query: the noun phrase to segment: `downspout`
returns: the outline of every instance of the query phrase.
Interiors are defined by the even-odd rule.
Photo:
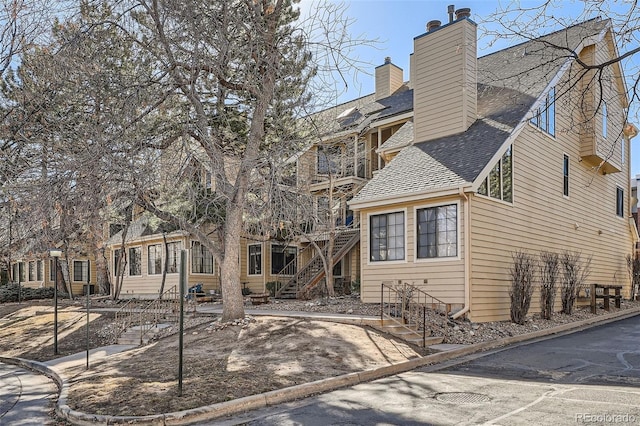
[[[455,320],[469,312],[470,308],[470,264],[471,266],[470,257],[470,228],[471,230],[470,221],[470,206],[469,197],[465,194],[464,190],[461,186],[459,189],[460,196],[464,199],[464,216],[465,220],[464,225],[464,261],[465,267],[464,274],[465,300],[463,308],[450,317]]]

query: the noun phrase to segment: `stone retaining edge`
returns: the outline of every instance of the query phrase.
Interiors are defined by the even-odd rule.
[[[184,425],[200,421],[210,420],[295,400],[321,393],[405,372],[426,365],[434,364],[475,353],[565,332],[576,332],[594,325],[601,325],[639,315],[640,309],[629,309],[599,316],[525,334],[470,345],[466,347],[438,353],[370,370],[342,375],[224,402],[182,411],[148,416],[114,416],[89,414],[73,410],[66,404],[68,385],[56,372],[43,363],[17,358],[0,357],[0,362],[10,363],[42,373],[53,379],[57,383],[60,392],[56,408],[56,414],[76,425],[89,426],[99,424],[109,425],[124,424],[171,425]]]

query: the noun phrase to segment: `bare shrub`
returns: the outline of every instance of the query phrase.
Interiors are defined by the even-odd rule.
[[[533,279],[536,266],[536,259],[531,255],[523,251],[517,251],[512,254],[513,263],[510,270],[511,278],[511,286],[509,292],[511,304],[510,309],[511,321],[518,324],[524,324],[530,306],[533,290]]]
[[[542,251],[539,256],[540,282],[540,300],[541,318],[549,320],[551,318],[554,308],[555,299],[557,291],[557,284],[560,270],[559,269],[559,257],[557,253],[552,252]]]
[[[562,289],[561,293],[562,305],[562,312],[568,315],[572,314],[579,291],[586,285],[586,280],[590,274],[590,270],[591,256],[587,260],[583,260],[580,252],[574,252],[564,251],[560,257],[560,262],[562,266]]]
[[[640,292],[640,259],[637,255],[633,256],[627,255],[626,259],[629,273],[631,280],[631,288],[630,299],[633,300]]]

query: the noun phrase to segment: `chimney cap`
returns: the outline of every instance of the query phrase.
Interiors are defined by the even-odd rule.
[[[432,20],[428,22],[426,26],[427,32],[429,32],[441,26],[441,21],[439,20]]]
[[[391,58],[392,57],[388,56],[386,58],[385,56],[384,63],[385,64],[391,64]]]
[[[469,8],[461,8],[455,11],[456,19],[456,20],[465,18],[469,18],[471,14],[471,9]]]

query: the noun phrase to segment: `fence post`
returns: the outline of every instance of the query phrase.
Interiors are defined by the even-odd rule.
[[[380,308],[380,312],[381,322],[383,322],[384,318],[384,303],[383,305],[384,297],[384,282],[381,282],[381,291]]]
[[[426,299],[425,302],[422,307],[423,307],[423,348],[426,348]]]
[[[184,332],[184,292],[186,284],[186,250],[181,250],[180,265],[180,276],[179,280],[180,292],[180,304],[179,327],[179,354],[178,377],[178,396],[182,397],[183,373],[183,362]]]

